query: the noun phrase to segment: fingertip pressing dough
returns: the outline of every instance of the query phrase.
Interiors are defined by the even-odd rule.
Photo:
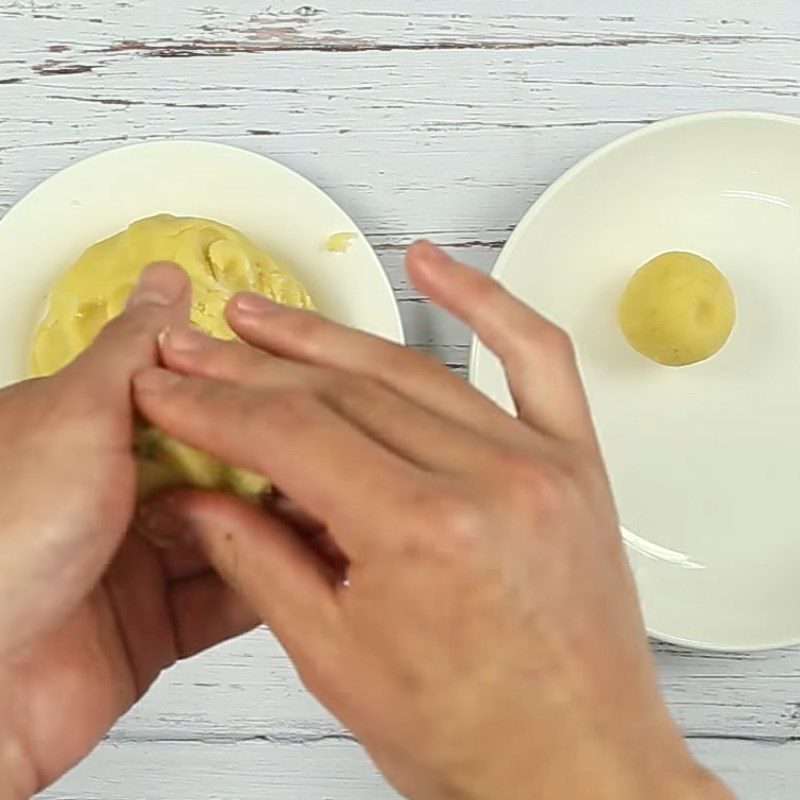
[[[206,219],[176,217],[164,214],[134,222],[128,229],[89,248],[55,286],[48,297],[48,309],[34,336],[30,370],[33,376],[48,375],[62,368],[88,347],[105,324],[121,312],[144,266],[155,261],[174,261],[181,265],[191,278],[193,292],[191,323],[210,335],[224,339],[236,338],[224,319],[225,304],[236,291],[255,291],[283,304],[301,308],[314,308],[305,287],[286,269],[238,231],[226,225]],[[135,445],[139,470],[139,493],[143,496],[166,486],[186,484],[229,490],[248,498],[258,497],[269,488],[266,478],[223,464],[206,454],[163,435],[160,431],[141,424],[137,429]]]
[[[705,360],[717,353],[728,341],[736,320],[735,298],[728,280],[711,262],[693,253],[675,251],[663,253],[645,264],[631,278],[622,296],[618,310],[619,324],[626,339],[634,349],[659,364],[670,366],[684,366]]]

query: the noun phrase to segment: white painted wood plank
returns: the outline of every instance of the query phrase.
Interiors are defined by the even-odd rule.
[[[784,13],[772,34],[733,42],[680,37],[674,41],[650,36],[647,46],[549,47],[526,51],[334,52],[286,53],[233,51],[229,57],[159,58],[145,50],[116,50],[85,72],[74,72],[124,30],[130,14],[157,39],[160,25],[185,31],[180,21],[188,14],[203,35],[216,36],[250,22],[246,9],[216,14],[214,23],[200,23],[207,15],[178,7],[178,23],[146,2],[118,9],[122,17],[100,27],[81,17],[51,20],[61,4],[51,4],[40,20],[17,12],[5,23],[9,51],[21,82],[0,85],[0,104],[14,112],[1,119],[0,153],[4,178],[0,202],[7,204],[34,181],[75,158],[117,144],[158,135],[194,136],[240,143],[274,155],[299,168],[353,206],[371,234],[400,237],[406,232],[500,239],[542,189],[576,159],[643,120],[717,107],[754,107],[787,112],[798,110],[799,40],[791,32],[798,16]],[[40,56],[56,47],[68,74],[41,72]],[[669,18],[636,18],[645,30],[669,28]],[[729,24],[762,30],[769,22],[752,20]],[[552,23],[534,13],[526,24],[538,26]],[[502,16],[476,17],[482,28]],[[386,16],[361,14],[370,24]],[[82,6],[100,14],[103,3]]]
[[[250,741],[233,743],[167,742],[136,744],[103,744],[85,763],[40,797],[50,800],[223,800],[387,800],[398,797],[384,782],[355,742],[325,741],[310,745]]]
[[[799,26],[791,2],[768,0],[755,6],[745,0],[699,0],[690,7],[629,0],[599,3],[592,0],[538,0],[439,0],[434,6],[424,0],[407,0],[388,8],[366,1],[328,0],[298,7],[296,0],[282,0],[265,5],[261,0],[245,0],[221,5],[177,4],[166,7],[157,0],[142,0],[136,3],[99,0],[36,2],[11,1],[0,4],[0,18],[29,20],[38,30],[55,31],[66,25],[86,25],[86,43],[93,46],[98,56],[103,55],[110,40],[118,53],[138,51],[183,55],[194,46],[206,46],[217,54],[233,48],[308,49],[334,48],[343,49],[447,47],[548,47],[637,46],[644,40],[707,41],[736,44],[744,40],[784,40],[798,35]]]
[[[699,760],[725,779],[735,792],[739,800],[794,800],[798,795],[798,764],[800,760],[800,744],[793,742],[786,744],[711,739],[691,742],[691,749]]]
[[[347,206],[375,240],[403,241],[420,234],[457,241],[501,241],[541,190],[578,159],[645,120],[719,107],[797,111],[800,103],[792,93],[779,94],[759,66],[739,71],[736,53],[710,54],[700,47],[684,60],[683,83],[623,50],[581,51],[566,63],[550,51],[520,60],[495,51],[412,53],[278,53],[234,56],[228,59],[137,59],[134,65],[115,64],[97,75],[54,75],[41,82],[0,86],[0,206],[5,206],[45,176],[77,158],[114,146],[159,136],[193,137],[225,141],[272,155],[311,177]],[[769,58],[787,85],[800,83],[800,45],[789,50],[775,44]],[[739,57],[757,66],[758,46]],[[301,70],[306,70],[301,102],[297,93]],[[663,51],[654,57],[669,64],[675,57]],[[215,71],[224,65],[224,81]]]
[[[357,744],[349,742],[325,741],[310,745],[250,741],[234,743],[170,742],[134,744],[104,744],[79,768],[41,796],[49,800],[203,800],[380,800],[398,797],[384,783]],[[796,742],[784,745],[730,741],[694,741],[693,750],[699,758],[727,780],[741,800],[794,800],[797,796],[796,765],[800,757],[800,745]]]
[[[277,643],[263,629],[171,670],[109,736],[113,742],[133,742],[160,739],[218,741],[245,739],[256,736],[283,737],[304,741],[342,732],[342,728],[303,689]],[[693,653],[660,646],[657,657],[666,696],[685,734],[693,739],[719,736],[776,741],[800,740],[800,653],[796,649],[748,656]]]
[[[0,211],[44,177],[80,157],[125,142],[160,136],[197,137],[229,142],[277,157],[329,190],[356,218],[379,249],[400,298],[410,341],[433,349],[449,364],[464,368],[470,337],[463,327],[421,304],[402,276],[400,247],[418,235],[428,235],[488,270],[513,224],[548,184],[579,157],[649,119],[714,108],[756,108],[787,113],[800,111],[800,6],[787,0],[697,0],[690,4],[614,0],[403,0],[386,9],[366,0],[323,0],[302,7],[294,0],[164,4],[158,0],[0,0]],[[275,643],[261,632],[173,670],[144,703],[115,729],[108,744],[53,797],[320,797],[389,797],[352,743],[288,744],[342,734],[339,726],[303,691]],[[663,647],[657,657],[669,702],[697,751],[728,774],[749,797],[784,798],[800,781],[796,744],[800,690],[800,652],[790,651],[746,657],[691,654]],[[252,736],[268,736],[276,745],[245,741]]]

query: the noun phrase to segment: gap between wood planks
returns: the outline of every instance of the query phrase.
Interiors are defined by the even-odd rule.
[[[307,52],[352,53],[407,51],[411,52],[492,50],[497,51],[521,51],[548,48],[612,48],[671,44],[682,45],[711,45],[734,46],[750,42],[797,43],[798,39],[791,36],[741,36],[679,34],[671,35],[648,35],[600,38],[538,38],[515,40],[407,42],[382,42],[366,38],[353,38],[329,36],[308,37],[298,36],[294,31],[276,30],[271,33],[274,38],[261,41],[198,38],[184,40],[162,39],[151,42],[140,40],[123,40],[106,47],[80,51],[81,59],[99,59],[99,64],[74,63],[67,59],[49,59],[31,67],[33,72],[44,76],[77,74],[91,72],[108,62],[108,57],[127,54],[158,58],[222,57],[245,54],[262,54],[274,52]],[[68,52],[68,45],[57,45],[57,52]]]
[[[264,744],[309,746],[329,742],[340,742],[361,745],[356,737],[345,731],[325,733],[308,733],[288,732],[282,733],[238,735],[234,731],[222,733],[180,737],[157,734],[153,735],[143,734],[111,733],[102,740],[110,745],[127,744],[173,744],[232,745],[260,742]],[[684,734],[684,739],[689,742],[731,741],[779,746],[792,746],[800,743],[800,735],[773,736],[769,735],[712,733],[713,732],[692,732]]]
[[[304,746],[329,742],[344,742],[354,744],[360,744],[352,734],[342,730],[337,732],[303,733],[289,731],[282,733],[237,735],[233,732],[186,737],[163,735],[153,736],[121,733],[115,734],[113,731],[102,740],[112,745],[119,744],[205,744],[209,745],[224,744],[242,744],[256,742],[278,745],[299,745]]]

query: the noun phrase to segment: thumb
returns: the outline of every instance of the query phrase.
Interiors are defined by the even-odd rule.
[[[196,546],[216,571],[244,597],[280,640],[292,657],[301,662],[322,640],[331,640],[338,618],[335,583],[326,565],[287,525],[258,507],[227,494],[191,488],[178,488],[164,491],[141,506],[134,524],[135,531],[154,541],[177,541]]]
[[[185,325],[188,320],[191,297],[191,286],[188,276],[177,264],[170,262],[156,262],[145,267],[123,313],[108,323],[93,343],[62,372],[74,376],[84,392],[93,390],[104,394],[121,391],[128,392],[132,376],[137,370],[157,364],[157,338],[160,332],[172,325]]]

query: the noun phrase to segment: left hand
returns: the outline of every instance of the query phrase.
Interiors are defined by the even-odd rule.
[[[69,366],[52,377],[25,382],[0,391],[0,603],[0,799],[27,797],[50,783],[89,752],[123,712],[139,698],[166,666],[253,626],[257,619],[239,597],[220,581],[197,552],[187,548],[162,553],[138,536],[125,536],[134,511],[136,471],[132,448],[133,412],[129,383],[135,371],[157,363],[157,336],[169,325],[187,323],[189,306],[189,281],[173,264],[149,266],[123,314],[107,326],[93,345]]]

